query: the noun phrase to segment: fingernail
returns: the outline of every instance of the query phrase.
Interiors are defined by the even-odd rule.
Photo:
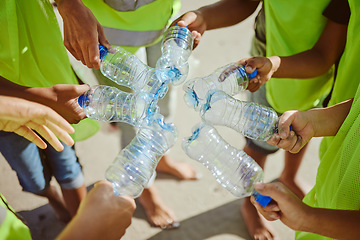
[[[250,66],[246,66],[245,68],[247,72],[250,72],[254,69]]]
[[[257,183],[255,186],[255,187],[257,190],[261,190],[264,189],[264,185],[265,187],[264,183]]]

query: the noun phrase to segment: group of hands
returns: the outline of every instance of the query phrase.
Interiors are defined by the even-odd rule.
[[[0,130],[19,134],[43,149],[47,147],[41,136],[58,151],[64,150],[59,140],[68,145],[75,144],[70,135],[74,130],[70,123],[76,123],[86,117],[77,102],[77,98],[89,89],[89,85],[56,85],[44,90],[56,95],[56,100],[54,104],[43,104],[9,96],[0,96]],[[118,239],[125,233],[125,229],[131,224],[131,217],[135,208],[134,200],[124,196],[114,196],[111,183],[104,181],[99,181],[81,204],[78,213],[68,226],[83,227],[94,235],[88,239]],[[89,68],[100,68],[98,42],[107,48],[111,47],[104,34],[103,29],[90,10],[84,6],[80,0],[71,1],[67,0],[57,0],[57,6],[63,20],[64,28],[64,44],[71,54]],[[273,201],[265,207],[260,206],[252,197],[253,203],[261,214],[268,220],[280,220],[293,229],[299,229],[306,219],[305,215],[309,212],[309,207],[302,203],[300,199],[281,183],[259,183],[254,187],[260,194],[272,197]],[[312,137],[316,136],[316,130],[314,122],[308,112],[296,111],[284,112],[279,121],[279,131],[267,142],[294,153],[298,152]],[[257,68],[258,76],[250,80],[248,90],[255,91],[269,79],[278,67],[278,62],[265,58],[249,58],[238,61],[242,65],[246,65],[246,72],[252,72]],[[192,11],[184,14],[173,22],[172,26],[176,24],[181,27],[188,27],[194,38],[194,48],[199,44],[201,37],[206,30],[206,23],[200,12]],[[95,222],[102,226],[113,226],[115,222],[118,226],[110,231],[87,225],[86,224],[94,218],[100,220]],[[66,238],[66,234],[74,234],[65,230],[59,237]],[[96,230],[102,233],[101,237],[96,238]],[[106,234],[113,234],[107,238]],[[288,130],[291,124],[292,130]]]

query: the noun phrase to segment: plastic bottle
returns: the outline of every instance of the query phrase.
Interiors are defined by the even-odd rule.
[[[229,127],[249,138],[257,140],[267,141],[272,135],[278,131],[278,116],[274,109],[251,102],[246,102],[235,99],[229,95],[222,91],[216,90],[212,90],[208,92],[206,102],[202,107],[200,111],[201,117],[204,121],[214,125],[221,125]]]
[[[161,71],[166,71],[167,69],[171,69],[173,74],[171,81],[173,85],[178,85],[184,82],[188,74],[189,68],[188,59],[192,52],[193,44],[193,37],[191,33],[187,27],[172,26],[165,32],[162,44],[162,54],[158,61],[157,60],[156,68]]]
[[[148,93],[130,93],[124,92],[115,87],[99,85],[92,87],[85,93],[78,98],[78,102],[87,117],[93,119],[110,122],[125,122],[137,127],[148,115],[158,112],[158,107],[155,100]]]
[[[137,92],[143,92],[151,94],[156,98],[162,98],[166,93],[168,89],[167,85],[170,81],[174,74],[171,69],[166,69],[161,71],[150,67],[145,64],[133,54],[118,46],[107,49],[99,44],[100,58],[100,69],[103,75],[118,84],[129,88]]]
[[[221,185],[235,196],[239,198],[243,198],[252,195],[262,206],[266,206],[270,202],[271,198],[266,196],[260,195],[254,188],[254,184],[263,181],[263,171],[259,165],[249,156],[243,151],[235,148],[228,144],[211,125],[204,122],[202,122],[193,127],[193,133],[191,137],[183,141],[182,147],[186,154],[191,158],[203,164],[212,174]]]
[[[159,160],[175,143],[177,134],[174,125],[164,123],[162,114],[157,113],[150,117],[149,117],[139,129],[136,135],[129,145],[122,149],[113,162],[106,171],[105,178],[113,184],[115,195],[128,195],[135,198],[139,196],[153,175]]]
[[[204,103],[206,97],[206,93],[210,90],[216,89],[221,90],[232,96],[245,90],[248,86],[249,80],[256,76],[257,72],[256,70],[252,73],[247,73],[244,67],[236,63],[231,63],[215,70],[214,72],[207,76],[202,78],[195,78],[188,81],[183,85],[183,89],[185,92],[184,99],[186,103],[189,107],[193,108],[198,111]]]

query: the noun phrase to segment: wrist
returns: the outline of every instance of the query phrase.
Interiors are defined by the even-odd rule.
[[[273,73],[274,74],[277,72],[280,66],[281,62],[281,60],[279,56],[270,56],[272,57],[268,57],[268,58],[270,61],[272,65],[272,69],[271,70]]]

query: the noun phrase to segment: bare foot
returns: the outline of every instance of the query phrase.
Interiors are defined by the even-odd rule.
[[[295,181],[294,178],[287,178],[280,176],[277,180],[281,182],[297,195],[300,199],[303,199],[305,195],[304,191],[299,186]]]
[[[246,197],[248,198],[245,198],[243,203],[241,207],[241,212],[250,235],[254,240],[272,240],[274,239],[274,235],[265,225],[263,221],[259,215],[256,209],[250,201],[250,197]]]
[[[151,188],[146,188],[142,193],[139,198],[139,202],[144,208],[149,222],[153,225],[157,227],[161,227],[163,229],[169,229],[178,228],[180,225],[180,223],[176,221],[172,211],[167,208],[162,202],[154,186],[149,187]]]
[[[184,162],[180,162],[172,160],[167,156],[169,155],[164,155],[160,160],[155,171],[167,173],[177,177],[180,179],[185,180],[195,180],[199,178],[199,177],[196,171],[193,167],[193,166],[189,164]]]

